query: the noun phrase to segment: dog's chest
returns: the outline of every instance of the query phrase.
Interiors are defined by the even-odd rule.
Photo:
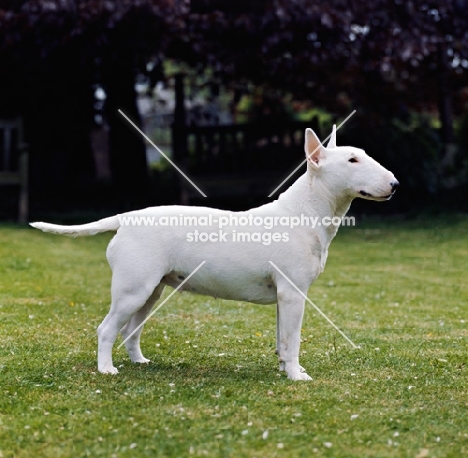
[[[226,278],[221,275],[205,275],[193,276],[187,280],[189,273],[178,271],[173,271],[163,277],[161,282],[174,288],[178,288],[182,292],[190,292],[196,294],[207,295],[222,299],[243,301],[264,304],[270,304],[277,302],[277,295],[276,286],[270,277],[255,276],[247,275],[236,278]]]

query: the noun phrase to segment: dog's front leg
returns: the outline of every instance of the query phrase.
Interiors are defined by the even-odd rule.
[[[285,370],[289,379],[294,380],[312,380],[305,371],[299,364],[299,359],[300,337],[302,321],[304,310],[304,298],[288,284],[281,287],[278,285],[277,326],[277,348],[280,364],[280,370]]]
[[[280,354],[280,317],[279,319],[280,313],[280,309],[279,304],[277,304],[276,317],[276,349],[275,353],[278,355],[279,365],[279,371],[285,371],[285,367],[284,363],[281,359]]]
[[[278,356],[279,364],[279,371],[285,371],[285,365],[280,356],[280,328],[279,324],[280,318],[279,319],[280,313],[279,306],[277,303],[276,324],[276,348],[275,352]],[[300,367],[301,372],[306,372],[305,368],[300,365],[299,367]]]

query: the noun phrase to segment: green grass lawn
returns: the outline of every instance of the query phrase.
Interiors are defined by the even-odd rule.
[[[177,293],[146,325],[142,338],[143,353],[154,362],[142,367],[130,364],[124,348],[114,351],[114,363],[121,372],[116,376],[105,376],[96,372],[96,328],[108,311],[110,274],[104,254],[110,235],[75,240],[12,226],[0,226],[0,457],[252,457],[460,457],[468,454],[468,218],[358,224],[356,228],[342,228],[331,248],[327,267],[308,295],[361,349],[354,350],[308,305],[302,331],[301,363],[313,378],[313,382],[290,382],[277,368],[275,349],[275,308]]]

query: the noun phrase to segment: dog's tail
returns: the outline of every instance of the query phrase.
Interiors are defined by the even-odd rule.
[[[113,231],[117,231],[121,225],[118,216],[114,216],[106,218],[91,223],[80,225],[74,225],[66,226],[53,224],[42,222],[29,223],[33,227],[39,229],[45,232],[60,234],[72,237],[85,236],[91,236],[102,232]]]

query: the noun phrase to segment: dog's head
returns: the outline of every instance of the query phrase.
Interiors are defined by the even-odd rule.
[[[390,199],[400,184],[394,175],[369,156],[361,149],[353,147],[336,147],[336,128],[335,124],[327,147],[323,146],[318,138],[312,130],[308,128],[305,133],[305,149],[307,161],[308,173],[319,178],[323,185],[335,193],[339,193],[353,198],[358,197],[370,200],[382,201]]]

